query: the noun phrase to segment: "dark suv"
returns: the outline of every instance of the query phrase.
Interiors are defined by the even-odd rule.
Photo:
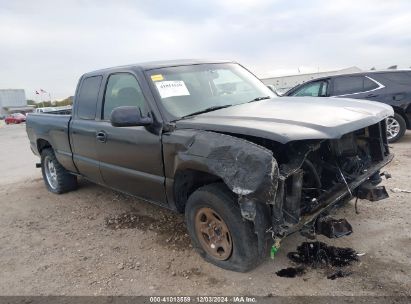
[[[396,142],[402,137],[407,129],[411,129],[411,70],[404,70],[402,71],[381,71],[358,73],[346,75],[342,75],[319,78],[299,85],[291,89],[283,95],[288,96],[302,96],[325,97],[340,97],[371,100],[381,102],[392,106],[395,112],[394,116],[387,118],[387,137],[389,142]]]

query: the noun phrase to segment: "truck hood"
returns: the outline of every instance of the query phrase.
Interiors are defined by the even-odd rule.
[[[228,133],[254,136],[273,140],[282,143],[296,140],[315,139],[336,139],[347,133],[372,125],[393,114],[393,110],[390,106],[376,102],[354,99],[314,97],[283,97],[237,105],[183,119],[176,122],[176,128],[181,129],[196,129]]]

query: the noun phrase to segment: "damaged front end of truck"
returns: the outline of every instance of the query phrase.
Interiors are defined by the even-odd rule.
[[[392,160],[393,156],[389,151],[385,131],[385,119],[379,123],[367,127],[344,135],[338,139],[329,139],[316,142],[299,142],[291,143],[286,162],[280,165],[278,186],[275,200],[272,204],[272,233],[279,238],[299,230],[312,234],[319,233],[333,238],[342,236],[351,232],[346,223],[322,220],[330,210],[338,204],[354,197],[376,201],[389,197],[384,187],[378,185],[381,181],[381,175],[390,176],[386,173],[380,175],[380,170]]]
[[[377,123],[346,134],[337,139],[320,139],[292,141],[282,144],[261,138],[244,135],[237,135],[187,129],[176,130],[163,137],[165,158],[172,158],[173,168],[165,168],[169,175],[178,176],[178,172],[193,168],[219,178],[237,195],[242,216],[245,220],[253,222],[260,252],[267,250],[267,243],[273,240],[279,240],[296,231],[301,231],[307,234],[322,234],[332,237],[339,237],[351,233],[348,222],[325,219],[330,210],[339,204],[355,196],[371,200],[378,200],[388,196],[384,188],[376,185],[381,181],[380,170],[392,160],[393,156],[389,151],[385,131],[385,119]],[[174,182],[174,195],[179,191],[178,187],[190,188],[189,183]]]

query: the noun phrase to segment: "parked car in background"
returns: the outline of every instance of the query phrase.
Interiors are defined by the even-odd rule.
[[[387,137],[389,142],[396,142],[402,137],[407,129],[411,129],[411,70],[400,70],[396,71],[374,71],[344,75],[332,76],[316,79],[299,85],[286,92],[283,96],[302,96],[325,97],[340,97],[371,100],[384,103],[393,107],[394,111],[394,116],[387,118]]]
[[[18,113],[13,113],[15,114],[11,114],[5,118],[5,123],[8,124],[18,124],[26,121],[26,116],[24,114]]]
[[[34,112],[35,113],[43,113],[56,114],[69,115],[71,114],[72,106],[70,105],[66,106],[54,107],[50,107],[36,108]]]
[[[56,110],[56,108],[52,107],[44,107],[42,108],[36,108],[34,112],[37,113],[42,113],[51,112]]]

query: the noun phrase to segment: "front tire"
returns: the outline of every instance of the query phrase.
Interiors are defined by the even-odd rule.
[[[43,178],[44,181],[48,190],[53,193],[60,194],[77,189],[77,177],[69,173],[58,161],[53,151],[50,147],[41,151],[41,166]]]
[[[185,215],[187,227],[193,246],[202,257],[207,261],[222,268],[234,271],[245,272],[257,266],[261,260],[258,254],[257,236],[254,232],[252,223],[242,218],[236,195],[229,190],[224,184],[219,183],[203,186],[197,190],[190,196],[186,205]]]
[[[387,131],[387,139],[389,143],[393,143],[398,141],[399,139],[403,137],[406,131],[406,123],[404,119],[400,114],[394,112],[394,116],[391,116],[386,119]]]

